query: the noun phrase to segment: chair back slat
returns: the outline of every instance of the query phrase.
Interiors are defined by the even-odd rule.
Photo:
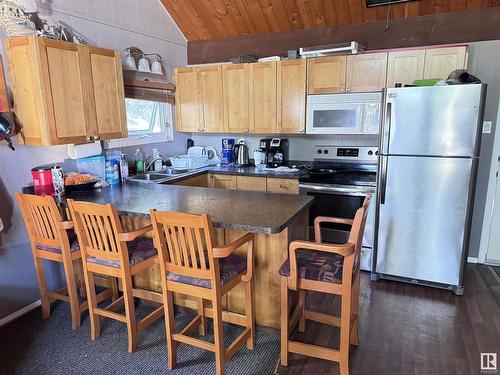
[[[75,225],[75,229],[80,242],[81,247],[85,257],[90,256],[108,260],[119,260],[124,259],[122,251],[126,253],[126,245],[118,240],[118,234],[122,232],[122,226],[115,208],[111,205],[102,205],[68,199],[68,203]]]
[[[354,265],[357,266],[360,261],[361,252],[363,237],[368,210],[368,207],[372,199],[372,195],[368,194],[365,199],[362,206],[356,212],[350,234],[349,235],[348,242],[355,244],[355,248]]]
[[[166,272],[173,272],[187,276],[203,278],[215,279],[215,274],[219,272],[218,267],[218,262],[214,262],[212,255],[211,225],[210,220],[207,215],[198,215],[175,212],[160,212],[155,210],[151,210],[151,217],[159,252],[161,267],[165,267]]]
[[[16,197],[24,220],[27,228],[28,234],[32,242],[56,246],[60,246],[61,237],[67,238],[67,234],[65,235],[65,231],[57,228],[57,222],[62,222],[63,218],[52,196],[40,196],[16,193]]]

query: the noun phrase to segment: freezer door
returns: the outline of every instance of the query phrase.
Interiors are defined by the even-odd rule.
[[[466,157],[477,156],[479,152],[479,141],[482,118],[485,89],[485,85],[468,85],[442,86],[405,88],[391,88],[386,90],[384,118],[382,124],[381,153],[385,155],[461,156]]]
[[[461,263],[463,258],[465,229],[468,222],[468,206],[471,174],[473,159],[389,156],[380,161],[383,169],[386,165],[386,172],[381,170],[381,174],[377,204],[377,216],[376,227],[377,233],[376,266],[375,272],[402,277],[452,285],[459,285]]]

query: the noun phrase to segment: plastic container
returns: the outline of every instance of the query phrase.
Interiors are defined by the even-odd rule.
[[[31,169],[32,177],[33,179],[34,191],[36,195],[54,195],[54,189],[51,168],[51,166],[40,166]]]
[[[144,171],[144,156],[140,149],[138,148],[135,153],[134,156],[135,163],[134,161],[136,172],[137,174],[145,172]]]
[[[154,161],[154,171],[161,171],[163,168],[163,163],[161,159],[160,160],[160,155],[157,148],[153,148],[152,153],[153,159],[158,159]]]
[[[192,169],[197,169],[205,167],[209,165],[208,161],[208,157],[206,155],[200,156],[196,156],[190,155],[184,154],[186,155],[181,155],[175,156],[170,159],[172,166],[175,169],[183,170]]]
[[[108,152],[106,155],[105,167],[106,181],[111,185],[115,185],[120,183],[120,154],[115,152]]]
[[[79,173],[90,174],[100,178],[103,182],[105,179],[105,156],[95,156],[93,157],[89,157],[85,158],[77,159],[76,160],[77,169]]]

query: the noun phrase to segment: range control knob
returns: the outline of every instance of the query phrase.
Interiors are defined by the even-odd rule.
[[[375,151],[375,155],[379,155],[379,151],[377,151],[379,150]]]
[[[326,154],[324,155],[328,154],[328,150],[325,149],[323,152],[323,154]]]
[[[373,155],[373,151],[371,150],[369,150],[368,152],[368,156],[369,154],[370,156]]]
[[[317,152],[319,154],[323,153],[322,152],[322,150],[318,149]]]

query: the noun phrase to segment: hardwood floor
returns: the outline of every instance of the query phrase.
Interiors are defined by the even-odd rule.
[[[466,269],[465,296],[459,297],[448,291],[382,280],[375,282],[370,281],[368,273],[362,273],[359,347],[351,347],[350,374],[389,375],[393,374],[438,375],[459,375],[480,374],[480,352],[496,352],[500,361],[500,310],[480,276],[476,266],[470,265]],[[289,367],[280,366],[278,370],[279,375],[298,374],[338,374],[338,364],[313,358],[290,354]],[[297,333],[295,338],[301,341],[332,347],[338,347],[339,334],[338,329],[314,322],[308,321],[305,334]],[[316,294],[311,294],[308,299],[308,307],[337,314],[339,306],[338,298]]]

